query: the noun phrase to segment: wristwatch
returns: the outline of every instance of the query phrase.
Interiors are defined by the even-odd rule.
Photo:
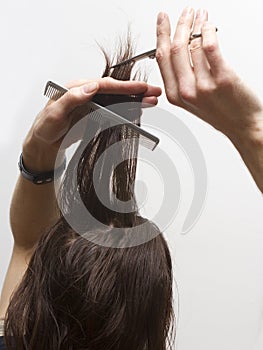
[[[23,163],[23,156],[21,152],[18,165],[21,173],[21,174],[24,178],[37,185],[46,184],[51,182],[59,178],[62,174],[66,167],[66,156],[61,166],[53,170],[47,172],[37,173],[33,173],[28,171],[25,167]]]

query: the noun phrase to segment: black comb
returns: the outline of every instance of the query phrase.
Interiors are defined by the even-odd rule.
[[[111,110],[93,101],[90,101],[84,105],[87,106],[87,114],[90,113],[90,116],[93,120],[98,121],[105,120],[113,122],[113,125],[120,124],[124,124],[133,131],[133,137],[138,137],[140,144],[153,151],[159,143],[159,139],[157,137],[146,131],[137,125],[133,123]],[[51,81],[48,81],[44,91],[44,95],[55,101],[64,95],[68,90]]]

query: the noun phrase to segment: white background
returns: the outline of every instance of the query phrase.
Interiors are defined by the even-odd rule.
[[[95,40],[113,52],[115,39],[125,32],[129,21],[136,41],[138,52],[149,50],[155,47],[155,22],[159,10],[169,13],[174,28],[179,14],[185,5],[191,5],[196,8],[203,7],[210,11],[210,20],[217,25],[222,50],[227,60],[259,95],[263,96],[262,73],[262,1],[239,2],[232,0],[225,2],[212,0],[191,2],[165,0],[139,1],[115,0],[111,1],[57,0],[35,1],[28,0],[2,2],[0,18],[1,63],[0,67],[1,83],[0,175],[1,185],[1,204],[0,284],[1,288],[11,252],[12,244],[8,213],[11,196],[18,175],[17,164],[22,142],[37,112],[43,107],[46,99],[41,95],[47,79],[63,84],[69,80],[84,77],[91,78],[100,76],[105,65]],[[174,161],[178,167],[182,189],[182,203],[176,219],[167,232],[174,263],[174,276],[178,286],[179,300],[179,313],[176,350],[262,350],[263,339],[263,237],[262,222],[263,210],[262,197],[235,149],[225,137],[192,116],[168,104],[163,95],[158,106],[170,111],[183,120],[198,139],[206,160],[209,179],[208,195],[204,211],[195,227],[186,235],[181,235],[180,230],[190,204],[193,187],[192,175],[188,164],[175,146]],[[150,82],[162,86],[156,62],[150,62],[151,71]]]

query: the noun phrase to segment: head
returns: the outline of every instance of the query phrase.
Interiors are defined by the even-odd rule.
[[[86,349],[99,350],[112,349],[116,350],[153,349],[164,350],[169,330],[172,315],[171,310],[171,264],[169,251],[163,237],[159,235],[145,244],[129,248],[113,248],[105,247],[93,243],[69,228],[67,223],[61,220],[41,240],[31,260],[23,281],[15,294],[8,310],[7,329],[16,336],[16,349]],[[159,230],[150,222],[147,227],[148,231]],[[91,234],[95,236],[106,233],[94,229]],[[123,235],[127,234],[131,228],[123,228]],[[111,227],[108,231],[110,237]]]
[[[59,197],[61,212],[58,222],[45,233],[38,244],[22,281],[12,298],[7,312],[6,331],[6,339],[11,349],[10,338],[15,344],[14,349],[44,350],[48,349],[133,350],[163,350],[167,348],[173,318],[172,303],[172,270],[170,254],[166,241],[156,225],[139,215],[134,192],[134,183],[136,174],[138,139],[131,134],[125,125],[114,126],[103,130],[99,122],[91,122],[87,125],[96,131],[92,140],[86,144],[84,139],[71,160],[62,183]],[[100,173],[104,173],[106,168],[110,170],[111,175],[106,183],[104,177],[100,176],[95,180],[104,193],[109,194],[110,207],[103,205],[97,195],[93,176],[94,168],[99,158],[102,159]],[[107,105],[122,101],[141,101],[142,96],[122,96],[100,95],[96,97],[101,104]],[[124,140],[125,145],[118,154],[118,166],[114,167],[114,161],[106,152],[109,146]],[[77,190],[86,208],[96,220],[91,222],[78,214],[79,204],[76,196]],[[112,76],[118,79],[126,80],[130,78],[132,66],[127,66],[113,71]],[[129,39],[125,50],[121,50],[116,63],[133,55]],[[129,118],[138,124],[141,113],[139,108],[129,109]],[[79,231],[72,227],[67,219],[67,215],[76,217],[79,225]],[[138,245],[130,243],[136,235],[144,237],[144,243]],[[122,213],[119,206],[125,202],[130,203],[130,211]],[[110,59],[106,56],[107,66],[104,75],[109,75]],[[77,174],[77,183],[72,182],[72,174],[75,170]]]

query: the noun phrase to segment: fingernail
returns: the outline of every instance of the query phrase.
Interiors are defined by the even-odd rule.
[[[162,12],[158,14],[157,22],[157,26],[158,25],[162,24],[166,16],[166,14]]]
[[[98,84],[96,82],[92,82],[92,83],[85,85],[84,84],[83,91],[85,94],[89,94],[93,92],[98,89]]]

